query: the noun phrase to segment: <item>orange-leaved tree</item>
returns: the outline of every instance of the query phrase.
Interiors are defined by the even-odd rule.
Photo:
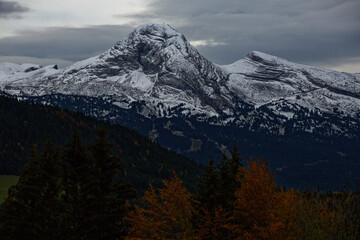
[[[223,240],[232,239],[231,229],[231,225],[229,224],[233,218],[230,212],[226,211],[221,206],[210,210],[205,208],[197,212],[197,216],[198,223],[196,231],[196,235],[197,239],[201,239],[214,240],[222,239]]]
[[[182,184],[182,181],[175,175],[169,180],[163,180],[164,188],[156,190],[151,184],[142,199],[144,205],[136,206],[134,211],[129,214],[131,215],[127,218],[132,225],[129,232],[127,239],[152,239],[156,240],[173,239],[194,239],[194,232],[191,220],[194,209],[192,203],[192,196]]]
[[[273,175],[269,170],[267,164],[262,162],[261,160],[253,161],[250,159],[248,162],[248,169],[240,168],[239,175],[239,181],[241,181],[241,187],[235,192],[236,199],[234,209],[234,221],[230,231],[234,233],[234,239],[279,240],[286,240],[295,238],[297,231],[295,219],[294,203],[296,202],[297,195],[292,189],[286,192],[276,186]]]

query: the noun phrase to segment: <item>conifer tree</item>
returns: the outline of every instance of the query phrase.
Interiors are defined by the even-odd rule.
[[[231,221],[231,217],[233,213],[233,208],[235,200],[235,192],[240,186],[241,182],[237,181],[240,170],[243,165],[235,144],[231,153],[231,158],[227,159],[224,155],[222,162],[214,167],[213,161],[210,162],[209,166],[205,167],[205,173],[203,178],[198,187],[198,193],[196,196],[197,207],[199,214],[193,218],[197,224],[197,228],[201,237],[205,239],[231,239],[228,227]]]
[[[236,180],[239,170],[239,168],[243,167],[242,161],[239,155],[236,145],[235,144],[231,153],[231,158],[227,159],[224,155],[220,164],[214,166],[213,160],[212,162],[211,160],[209,166],[205,167],[205,173],[203,178],[199,184],[198,189],[198,193],[196,199],[200,202],[201,206],[203,206],[209,209],[213,209],[220,206],[224,210],[231,211],[235,200],[235,193],[236,189],[240,187],[240,182]]]
[[[198,192],[196,196],[196,198],[199,204],[203,207],[207,209],[214,209],[221,204],[221,197],[218,190],[219,190],[221,185],[220,180],[219,173],[217,168],[214,164],[213,160],[211,160],[208,166],[206,166],[204,170],[204,174],[202,179],[198,186]]]
[[[59,158],[60,154],[58,150],[53,147],[49,140],[45,144],[45,149],[43,153],[37,154],[34,149],[32,156],[22,170],[20,176],[19,182],[9,190],[8,196],[4,203],[0,212],[0,221],[2,224],[2,229],[0,233],[0,239],[18,240],[31,239],[36,239],[40,240],[44,239],[58,239],[58,227],[60,207],[59,204],[60,189],[59,168]]]
[[[241,173],[240,168],[243,168],[242,160],[240,159],[237,147],[235,144],[231,153],[231,158],[227,160],[225,157],[218,167],[220,174],[220,181],[221,185],[218,190],[220,194],[222,201],[220,205],[226,210],[232,211],[234,202],[236,198],[235,195],[236,190],[240,187],[241,183],[242,182],[237,179],[241,178]]]
[[[108,240],[113,239],[118,239],[126,235],[127,225],[124,217],[127,215],[128,209],[127,201],[135,197],[135,191],[132,186],[123,182],[119,175],[123,168],[120,158],[112,153],[111,150],[112,145],[106,140],[104,130],[98,130],[98,138],[89,146],[91,165],[90,171],[91,179],[89,183],[90,188],[88,190],[91,194],[84,203],[84,206],[88,215],[86,223],[88,226],[88,231],[86,235],[86,239],[94,239],[99,240],[104,239]]]
[[[62,238],[72,240],[83,239],[85,238],[88,227],[86,220],[88,216],[86,205],[83,204],[93,195],[90,184],[92,175],[90,173],[92,169],[93,165],[87,152],[85,146],[82,145],[79,133],[75,132],[72,140],[65,148],[63,152],[61,168],[62,186],[63,193],[62,195],[61,202],[63,207],[63,211],[61,215],[61,225],[62,227],[61,232]]]
[[[8,197],[0,210],[0,239],[18,240],[35,239],[39,240],[67,239],[79,240],[86,239],[121,239],[126,235],[127,225],[123,217],[127,214],[127,201],[135,196],[135,192],[131,185],[125,184],[119,176],[119,172],[122,168],[120,158],[111,153],[111,145],[106,140],[104,131],[99,131],[99,136],[94,143],[86,148],[81,143],[79,134],[75,134],[72,140],[63,151],[54,148],[49,141],[45,145],[45,150],[40,154],[34,153],[29,162],[22,170],[18,184],[10,189]]]

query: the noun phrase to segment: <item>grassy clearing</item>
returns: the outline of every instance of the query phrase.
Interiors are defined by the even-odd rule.
[[[7,190],[8,192],[9,187],[16,184],[19,178],[19,176],[7,175],[0,175],[0,204],[4,201],[7,195]]]

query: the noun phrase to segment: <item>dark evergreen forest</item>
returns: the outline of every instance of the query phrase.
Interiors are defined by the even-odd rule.
[[[8,97],[0,96],[0,174],[7,174],[18,175],[20,170],[25,164],[30,155],[31,149],[36,148],[36,151],[41,152],[44,148],[44,142],[48,139],[55,145],[63,145],[70,141],[74,132],[78,131],[84,144],[90,144],[91,140],[96,138],[96,131],[101,128],[105,131],[110,143],[114,146],[112,151],[116,154],[121,157],[124,167],[123,175],[124,181],[133,184],[137,190],[142,191],[147,188],[150,182],[157,186],[161,183],[161,179],[168,178],[171,174],[170,169],[175,170],[179,176],[183,179],[186,186],[193,190],[202,171],[202,167],[193,161],[172,151],[163,148],[159,145],[142,136],[134,130],[130,130],[119,125],[115,125],[86,116],[84,114],[61,110],[57,108],[43,105],[19,101]]]

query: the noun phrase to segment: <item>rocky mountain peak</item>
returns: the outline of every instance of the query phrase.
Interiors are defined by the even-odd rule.
[[[135,70],[140,69],[147,74],[155,74],[166,69],[171,72],[176,72],[180,69],[188,67],[183,64],[187,62],[187,59],[195,56],[196,59],[200,58],[198,51],[189,44],[184,36],[166,24],[149,24],[145,25],[142,25],[133,30],[127,37],[115,44],[110,50],[99,56],[99,60],[98,63],[107,67],[114,67],[127,68],[131,70]],[[119,72],[114,71],[114,75],[118,75]]]
[[[289,63],[287,64],[291,63],[284,59],[271,55],[262,52],[256,51],[252,51],[246,55],[246,59],[251,60],[249,61],[257,62],[261,64],[268,65],[274,65],[272,66],[279,65],[283,65]]]
[[[151,39],[161,41],[169,39],[173,37],[178,37],[185,38],[182,34],[178,32],[169,25],[167,24],[147,24],[145,25],[141,25],[136,28],[131,32],[129,36],[133,37],[136,36],[142,36],[147,37]]]
[[[174,46],[182,52],[183,54],[188,52],[189,48],[192,50],[197,52],[195,48],[192,48],[183,35],[175,30],[170,26],[166,24],[148,24],[144,25],[141,25],[136,28],[126,37],[122,40],[117,43],[113,48],[114,49],[136,48],[139,50],[144,50],[144,48],[154,49],[158,50],[168,48]]]

